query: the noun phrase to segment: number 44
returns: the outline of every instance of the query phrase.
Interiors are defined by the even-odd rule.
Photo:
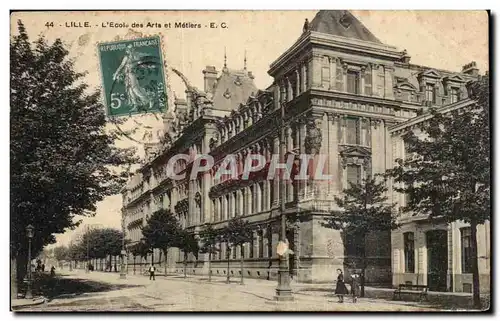
[[[122,102],[125,98],[123,94],[116,93],[112,93],[111,96],[111,105],[110,107],[114,109],[119,109],[121,106]]]
[[[46,22],[45,26],[49,28],[50,27],[54,27],[54,22]]]

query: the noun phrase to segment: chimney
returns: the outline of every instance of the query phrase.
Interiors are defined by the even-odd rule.
[[[205,70],[203,70],[204,78],[204,91],[207,93],[213,93],[214,86],[217,79],[217,71],[215,67],[216,66],[206,66]]]
[[[478,76],[479,74],[479,69],[478,69],[475,61],[471,61],[473,62],[467,64],[462,67],[462,73],[467,74],[473,76]]]
[[[254,79],[255,78],[252,72],[253,71],[248,71],[248,76],[250,79]]]

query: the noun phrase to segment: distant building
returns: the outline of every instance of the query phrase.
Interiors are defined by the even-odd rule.
[[[420,119],[430,106],[461,106],[469,103],[465,83],[478,77],[478,71],[474,63],[467,66],[460,73],[411,64],[409,54],[382,43],[348,11],[320,11],[313,20],[304,24],[303,32],[295,43],[271,64],[268,72],[275,80],[266,90],[257,90],[250,71],[229,69],[225,63],[220,73],[211,65],[204,70],[204,89],[197,89],[179,72],[186,85],[186,99],[176,99],[176,113],[164,116],[167,134],[164,143],[149,146],[148,159],[123,190],[123,211],[128,237],[135,242],[141,239],[140,228],[151,213],[160,208],[169,209],[178,216],[183,226],[197,232],[207,223],[221,229],[234,216],[243,215],[254,229],[254,240],[244,247],[246,277],[275,279],[277,275],[278,261],[276,246],[278,240],[279,184],[277,180],[269,181],[259,174],[249,181],[216,179],[213,174],[226,154],[236,154],[241,165],[248,153],[261,153],[269,162],[271,154],[278,154],[280,105],[286,102],[287,151],[329,156],[324,173],[333,175],[333,181],[299,181],[286,183],[286,213],[302,213],[302,220],[288,224],[287,238],[294,253],[289,259],[290,270],[300,282],[322,282],[334,280],[335,268],[342,268],[347,272],[359,266],[357,249],[344,246],[345,236],[339,232],[325,228],[321,224],[326,213],[338,209],[332,196],[339,195],[349,182],[356,182],[368,173],[381,173],[393,166],[394,159],[401,156],[400,132]],[[367,271],[368,283],[389,285],[405,282],[440,283],[429,276],[428,261],[426,240],[436,245],[444,236],[443,231],[431,236],[426,230],[446,230],[446,255],[432,258],[445,260],[448,290],[465,291],[470,278],[469,270],[459,268],[467,231],[457,224],[437,226],[416,217],[406,217],[405,222],[399,231],[371,234],[366,241],[369,264]],[[212,154],[216,160],[215,169],[193,180],[174,181],[166,177],[166,165],[169,158],[178,153],[189,154],[192,160],[196,154]],[[212,263],[213,275],[225,276],[227,263],[225,244],[220,244],[221,249]],[[204,255],[200,254],[197,261],[191,255],[188,273],[207,273],[208,266]],[[181,252],[170,250],[168,260],[169,270],[179,272],[183,269]],[[483,251],[488,258],[483,274],[489,273],[489,227],[477,236],[486,239]],[[239,250],[231,252],[230,275],[239,276]],[[189,172],[192,162],[177,162],[178,170]],[[391,198],[404,204],[404,196],[393,193],[391,188]],[[155,263],[162,259],[159,252],[154,253]]]

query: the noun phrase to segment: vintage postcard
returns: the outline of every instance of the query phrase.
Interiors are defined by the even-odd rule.
[[[483,311],[490,309],[491,259],[489,22],[489,11],[397,11],[321,10],[313,11],[13,11],[10,16],[10,158],[10,223],[11,310],[16,312],[223,311]]]

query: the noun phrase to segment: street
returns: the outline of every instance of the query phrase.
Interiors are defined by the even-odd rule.
[[[206,276],[189,276],[185,280],[181,275],[157,276],[156,281],[150,280],[147,276],[135,275],[127,275],[127,280],[119,279],[119,275],[115,273],[95,272],[88,273],[79,270],[71,272],[65,270],[56,282],[72,282],[71,289],[65,289],[64,293],[50,298],[47,303],[18,310],[27,312],[44,311],[204,311],[436,311],[430,305],[413,302],[392,301],[379,299],[361,298],[355,305],[350,298],[346,298],[344,303],[338,303],[337,298],[325,290],[325,286],[318,285],[318,291],[311,291],[310,287],[315,285],[293,284],[295,302],[277,303],[273,301],[276,285],[275,281],[247,279],[244,285],[239,285],[239,279],[234,278],[231,284],[226,284],[224,278],[214,277],[209,284]]]

